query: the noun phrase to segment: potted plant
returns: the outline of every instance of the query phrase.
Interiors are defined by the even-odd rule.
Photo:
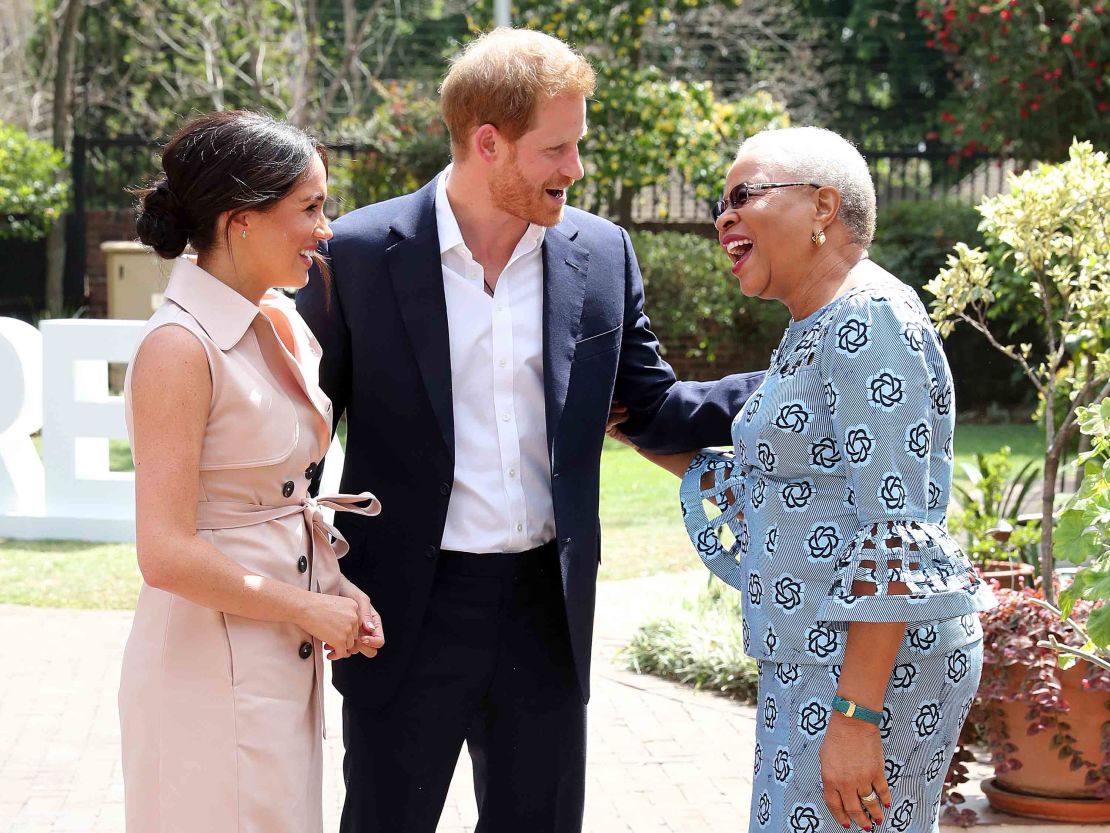
[[[996,776],[982,784],[990,804],[1000,811],[1048,819],[1090,822],[1110,822],[1110,750],[1103,739],[1110,733],[1110,670],[1082,659],[1062,669],[1054,645],[1081,650],[1086,640],[1085,625],[1093,604],[1078,600],[1065,621],[1053,607],[1039,604],[1040,591],[998,589],[999,607],[981,614],[984,631],[984,669],[976,703],[970,716],[990,750]]]
[[[1110,232],[1105,222],[1105,206],[1110,203],[1110,169],[1105,152],[1095,152],[1090,143],[1074,142],[1066,163],[1040,166],[1013,179],[1011,192],[987,199],[979,206],[985,245],[974,248],[958,244],[946,267],[925,288],[934,295],[933,318],[945,336],[961,321],[980,333],[993,347],[1017,364],[1039,395],[1039,417],[1046,441],[1041,475],[1040,582],[1038,589],[997,589],[1000,607],[981,615],[984,627],[984,677],[964,739],[978,729],[990,748],[997,775],[983,786],[994,806],[1041,818],[1065,810],[1110,820],[1106,732],[1110,732],[1110,680],[1105,669],[1084,659],[1066,669],[1058,668],[1055,645],[1084,651],[1086,625],[1094,604],[1086,599],[1075,601],[1066,620],[1052,606],[1056,600],[1054,537],[1057,481],[1065,453],[1077,433],[1081,409],[1110,395]],[[1000,315],[1040,333],[1039,344],[1011,344],[997,323]],[[949,768],[950,785],[966,780],[967,749],[960,747]],[[958,794],[950,794],[946,817],[959,823],[969,821]],[[1058,762],[1076,781],[1056,780],[1048,765]]]

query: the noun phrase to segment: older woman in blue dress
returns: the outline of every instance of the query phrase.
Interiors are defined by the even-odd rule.
[[[714,213],[716,230],[744,294],[784,303],[793,315],[762,385],[734,420],[734,452],[644,456],[683,477],[680,491],[684,520],[701,558],[713,573],[743,593],[745,651],[760,662],[758,727],[750,829],[810,833],[854,825],[869,832],[877,823],[900,833],[936,830],[942,784],[956,740],[979,683],[982,633],[976,613],[995,601],[944,526],[951,479],[954,418],[951,375],[939,339],[916,293],[866,257],[875,224],[875,195],[866,163],[853,146],[835,134],[812,127],[760,133],[742,144]]]

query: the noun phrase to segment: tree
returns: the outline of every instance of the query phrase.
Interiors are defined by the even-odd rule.
[[[1105,0],[1090,3],[1063,0],[920,0],[919,13],[931,33],[925,45],[948,57],[955,84],[949,108],[942,113],[939,129],[943,138],[966,149],[1006,150],[1028,159],[1060,160],[1067,157],[1072,138],[1088,139],[1101,147],[1110,142],[1110,93],[1107,88],[1110,65],[1110,34]]]
[[[61,22],[58,33],[56,59],[52,95],[51,137],[54,148],[63,154],[68,150],[71,129],[71,108],[77,28],[84,11],[84,0],[64,0],[64,8],[60,10]],[[62,214],[50,229],[46,252],[46,302],[48,314],[60,317],[64,303],[64,281],[66,221]]]
[[[946,58],[925,45],[929,34],[917,12],[917,0],[794,0],[799,20],[796,25],[811,25],[820,33],[814,53],[817,71],[823,82],[816,110],[819,119],[827,126],[872,148],[892,147],[897,148],[913,147],[928,139],[952,87]]]
[[[1067,162],[1040,167],[1014,178],[1010,192],[981,202],[985,248],[971,248],[960,242],[943,270],[925,288],[935,296],[932,313],[941,334],[947,336],[960,321],[980,332],[995,348],[1018,365],[1040,396],[1039,416],[1045,431],[1045,452],[1042,476],[1041,572],[1046,600],[1054,603],[1053,511],[1061,457],[1077,430],[1077,409],[1110,396],[1110,220],[1105,211],[1110,202],[1110,166],[1105,152],[1095,152],[1089,142],[1075,142]],[[1032,344],[1010,345],[992,321],[997,308],[1018,309],[1039,328],[1044,359],[1034,360]]]

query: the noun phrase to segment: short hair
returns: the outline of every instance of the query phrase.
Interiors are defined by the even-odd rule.
[[[866,161],[853,144],[831,130],[810,126],[763,130],[741,143],[736,155],[753,152],[766,156],[782,167],[785,174],[791,178],[835,187],[841,196],[841,205],[838,216],[851,233],[855,243],[867,247],[873,239],[876,220],[876,197],[873,183]]]
[[[537,103],[544,99],[565,95],[591,96],[596,86],[596,74],[586,59],[562,41],[547,34],[530,30],[500,27],[470,42],[454,59],[440,89],[442,114],[451,136],[454,150],[461,159],[466,156],[467,135],[482,124],[492,124],[511,141],[517,140],[531,128]]]

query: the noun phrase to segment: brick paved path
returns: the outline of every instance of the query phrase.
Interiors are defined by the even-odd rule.
[[[589,715],[589,775],[586,830],[590,833],[666,833],[695,830],[710,833],[746,830],[750,781],[753,711],[714,696],[620,670],[613,662],[613,651],[626,642],[638,622],[667,603],[667,599],[705,581],[702,573],[601,584],[599,593],[592,700]],[[12,833],[122,831],[122,790],[115,697],[122,649],[131,620],[128,612],[72,611],[0,606],[0,797],[0,830]],[[336,831],[342,794],[339,696],[328,686],[326,704],[330,733],[325,749],[325,831]],[[476,819],[467,755],[463,753],[439,828],[440,833],[470,833]]]
[[[704,584],[705,573],[698,572],[599,584],[592,701],[590,705],[586,833],[740,833],[747,830],[755,710],[712,695],[621,670],[613,656],[640,623]],[[40,609],[0,605],[0,778],[0,833],[123,833],[123,796],[115,699],[122,649],[130,624],[131,613]],[[342,795],[339,696],[327,685],[326,706],[331,736],[325,744],[325,832],[337,831]],[[468,756],[463,751],[438,833],[472,833],[476,818]],[[1030,830],[1066,833],[1079,829],[1068,825],[1034,824],[984,812],[984,826],[1007,833]],[[974,782],[969,793],[977,810],[985,809]]]

